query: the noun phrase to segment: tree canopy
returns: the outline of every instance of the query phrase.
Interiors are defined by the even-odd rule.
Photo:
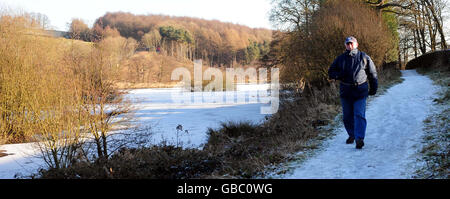
[[[255,28],[250,28],[246,26],[230,23],[226,23],[215,20],[208,20],[186,17],[173,17],[161,15],[135,15],[130,13],[120,12],[107,13],[96,20],[91,31],[91,40],[105,38],[107,33],[111,34],[115,31],[119,32],[120,36],[127,38],[131,37],[138,41],[140,47],[144,47],[152,50],[160,47],[162,53],[180,58],[192,59],[203,59],[205,63],[214,66],[233,66],[233,64],[246,64],[261,59],[267,50],[262,48],[267,48],[272,38],[272,31],[267,29]],[[255,54],[254,47],[257,47],[260,53]],[[85,40],[88,38],[80,38]]]

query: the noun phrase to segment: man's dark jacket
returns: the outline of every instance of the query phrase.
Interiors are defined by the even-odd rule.
[[[328,72],[330,80],[331,79],[341,80],[340,87],[340,96],[344,98],[352,98],[359,99],[357,98],[367,97],[369,94],[373,96],[376,92],[378,87],[377,73],[376,68],[373,62],[369,56],[363,52],[356,49],[351,51],[347,51],[336,58],[330,67]],[[369,89],[369,85],[370,83],[370,92]]]

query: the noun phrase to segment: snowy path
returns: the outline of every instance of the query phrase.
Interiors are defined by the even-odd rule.
[[[420,149],[423,123],[423,121],[432,110],[432,100],[439,88],[432,84],[432,80],[425,76],[420,75],[414,70],[402,71],[404,82],[392,87],[383,95],[377,97],[370,102],[367,108],[366,115],[368,123],[364,148],[360,150],[355,149],[355,145],[346,145],[345,141],[348,136],[343,126],[336,130],[337,135],[324,143],[323,149],[309,159],[302,163],[290,163],[291,171],[281,176],[277,176],[274,178],[300,178],[313,179],[317,178],[348,179],[377,179],[410,178],[414,171],[417,150]]]

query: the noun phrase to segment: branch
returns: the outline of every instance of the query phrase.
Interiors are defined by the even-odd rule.
[[[382,10],[382,12],[394,13],[395,14],[403,16],[404,16],[408,15],[402,12],[399,12],[391,10]]]
[[[369,4],[374,5],[378,5],[382,4],[382,1],[384,0],[377,0],[377,2],[373,2],[369,0],[367,0],[366,3]]]
[[[383,9],[389,7],[399,7],[403,9],[409,9],[411,8],[411,4],[405,5],[403,5],[399,3],[388,3],[384,4],[376,6],[377,9]]]

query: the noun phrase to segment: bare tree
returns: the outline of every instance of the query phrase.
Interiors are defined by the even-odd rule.
[[[34,23],[37,23],[40,28],[45,29],[49,29],[50,27],[50,21],[47,15],[40,13],[30,13],[30,17]]]
[[[270,20],[277,26],[281,29],[288,30],[300,30],[305,27],[309,27],[311,23],[313,13],[318,9],[320,5],[323,1],[319,0],[273,0],[272,3],[274,5],[270,13]]]
[[[429,21],[433,21],[435,27],[439,33],[441,37],[440,36],[441,42],[441,46],[443,49],[447,49],[447,46],[444,32],[443,27],[442,10],[443,10],[446,3],[445,3],[441,0],[423,0],[423,1],[426,5],[429,12],[428,14],[432,16],[427,16],[430,18]],[[430,26],[434,26],[431,23]]]
[[[441,49],[447,49],[448,47],[445,36],[443,15],[447,4],[447,0],[394,0],[390,1],[382,0],[366,0],[365,2],[383,11],[396,13],[398,18],[400,27],[399,32],[401,32],[400,42],[407,42],[405,43],[401,43],[399,49],[404,52],[399,52],[404,58],[408,57],[408,53],[411,52],[417,57],[430,51],[435,51]],[[408,61],[406,58],[402,60]]]

